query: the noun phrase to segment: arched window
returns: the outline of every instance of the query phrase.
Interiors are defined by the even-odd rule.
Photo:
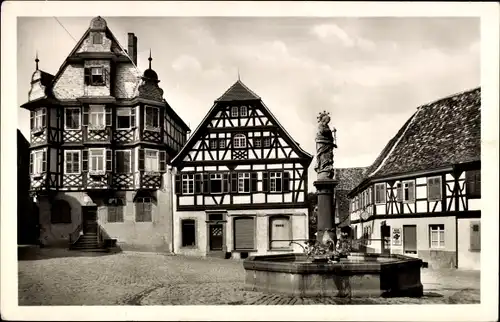
[[[52,203],[51,214],[51,223],[56,224],[67,224],[71,223],[71,207],[69,203],[67,201],[63,200],[57,200]]]
[[[233,138],[233,144],[234,148],[245,148],[246,146],[246,139],[245,135],[241,134],[236,134]]]
[[[270,228],[269,234],[270,242],[270,249],[281,249],[290,247],[290,241],[292,238],[291,221],[289,216],[275,216],[270,218],[269,228]]]
[[[94,32],[92,36],[93,44],[102,44],[103,40],[102,38],[102,34],[99,32]]]

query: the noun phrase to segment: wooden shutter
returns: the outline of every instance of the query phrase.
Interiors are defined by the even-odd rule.
[[[106,126],[111,126],[112,124],[112,110],[110,106],[105,106],[105,122]]]
[[[263,183],[262,181],[263,192],[267,192],[269,191],[268,176],[269,178],[268,172],[264,172],[262,173],[263,177]]]
[[[84,107],[83,105],[83,120],[82,125],[87,126],[89,122],[89,107],[85,105]]]
[[[34,129],[35,125],[35,113],[34,111],[30,111],[30,129]]]
[[[134,173],[135,171],[135,149],[131,149],[130,158],[130,162],[131,172]]]
[[[160,151],[159,154],[160,159],[159,161],[160,163],[159,168],[160,172],[165,172],[166,170],[166,151]]]
[[[397,183],[397,201],[400,202],[403,200],[403,187],[402,183]]]
[[[283,173],[283,192],[290,192],[290,172],[286,171],[284,172]]]
[[[233,193],[237,193],[238,191],[238,173],[231,173],[231,190]]]
[[[88,150],[83,150],[82,153],[82,171],[84,172],[88,171]]]
[[[203,179],[203,193],[207,194],[210,193],[210,189],[209,174],[205,173],[202,175]]]
[[[203,181],[202,174],[199,173],[194,175],[194,192],[195,194],[199,194],[203,193]]]
[[[30,174],[33,174],[33,169],[34,171],[33,164],[34,154],[32,153],[30,153]]]
[[[138,152],[138,170],[140,171],[144,171],[145,165],[145,153],[144,149],[139,149]]]
[[[42,108],[42,127],[46,127],[47,123],[47,117],[48,109],[44,108]]]
[[[478,221],[474,221],[470,223],[470,250],[473,251],[480,251],[481,249],[481,240],[480,235],[481,237],[480,230],[480,222]]]
[[[91,68],[84,68],[84,81],[86,85],[89,85],[91,82]]]
[[[130,125],[133,129],[136,125],[136,118],[135,114],[136,110],[136,107],[132,107],[130,113]]]
[[[251,192],[256,192],[258,190],[257,187],[258,177],[258,173],[254,172],[252,173],[251,174]]]
[[[47,151],[43,151],[42,154],[42,172],[46,172],[47,170]]]
[[[180,174],[176,174],[175,177],[175,194],[180,195],[182,192],[182,185],[181,176]]]
[[[230,178],[229,173],[224,173],[223,176],[223,183],[224,187],[223,188],[225,193],[229,193],[231,190]]]
[[[408,182],[409,200],[407,201],[411,202],[415,202],[415,185],[414,181],[410,181]]]
[[[112,164],[112,150],[110,149],[106,149],[106,171],[111,172],[113,171]]]
[[[234,246],[235,250],[250,250],[254,249],[255,228],[254,223],[254,218],[250,217],[241,217],[239,218],[235,218],[234,223]]]

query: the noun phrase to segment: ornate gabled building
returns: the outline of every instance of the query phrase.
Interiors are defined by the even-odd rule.
[[[352,227],[358,238],[364,237],[368,239],[368,248],[377,251],[406,254],[412,256],[417,256],[428,262],[431,267],[438,267],[480,269],[481,168],[481,144],[480,131],[481,89],[477,88],[462,93],[456,94],[422,106],[417,110],[389,142],[375,161],[367,170],[362,182],[349,193],[351,200],[350,214]]]
[[[177,170],[175,182],[176,212],[174,216],[175,242],[175,252],[187,254],[242,257],[252,254],[275,253],[291,250],[298,246],[290,243],[291,239],[308,239],[307,173],[312,157],[298,145],[280,124],[260,98],[239,80],[218,99],[180,152],[171,163]]]
[[[56,73],[52,75],[39,69],[37,56],[28,101],[21,106],[31,112],[31,135],[30,162],[31,192],[36,197],[40,211],[41,239],[44,244],[67,246],[69,242],[73,248],[100,248],[106,239],[115,239],[121,248],[148,249],[163,251],[172,251],[172,205],[170,172],[166,167],[185,143],[189,128],[164,99],[156,72],[151,69],[151,52],[149,59],[149,67],[142,75],[137,68],[137,37],[132,33],[128,33],[128,52],[119,44],[102,17],[96,17]]]

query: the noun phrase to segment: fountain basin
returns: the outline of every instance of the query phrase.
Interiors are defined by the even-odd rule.
[[[326,296],[335,296],[344,297],[349,296],[360,297],[399,296],[419,297],[423,295],[423,289],[420,278],[421,274],[422,260],[397,254],[376,254],[354,253],[336,263],[313,263],[303,254],[288,254],[253,256],[246,259],[243,264],[245,271],[245,284],[247,290],[260,291],[293,296],[309,297]]]

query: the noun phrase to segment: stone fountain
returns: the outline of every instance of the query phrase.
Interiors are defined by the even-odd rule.
[[[334,223],[334,194],[337,183],[334,172],[333,151],[336,146],[335,130],[329,129],[330,115],[326,112],[321,112],[318,118],[318,131],[316,137],[316,165],[317,179],[314,183],[318,196],[317,235],[315,244],[309,243],[304,249],[304,253],[254,256],[247,258],[244,262],[246,288],[250,290],[268,292],[300,297],[334,296],[344,297],[359,296],[363,297],[384,296],[409,296],[418,297],[423,295],[423,289],[420,278],[422,263],[421,259],[393,254],[354,253],[339,246],[346,243],[344,238],[339,244]]]

